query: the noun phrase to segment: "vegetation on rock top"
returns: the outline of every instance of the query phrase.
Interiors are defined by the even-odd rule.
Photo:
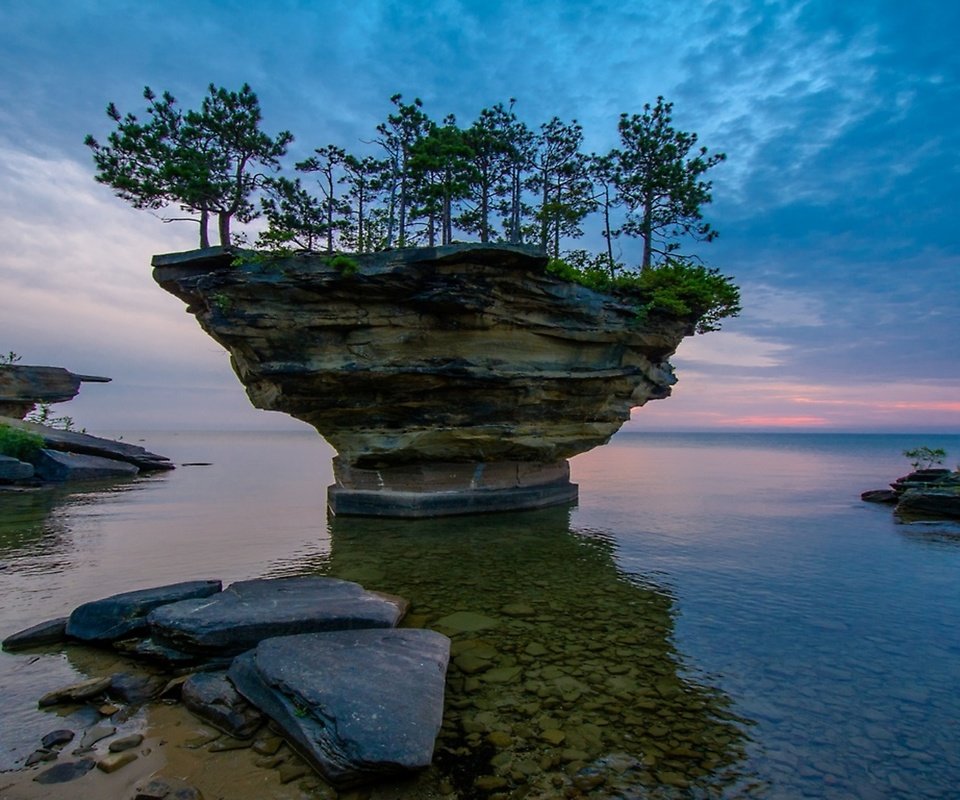
[[[391,98],[393,109],[373,136],[379,154],[354,155],[335,145],[324,145],[295,165],[297,172],[317,176],[313,191],[299,178],[277,175],[293,137],[287,130],[273,137],[262,132],[259,100],[247,84],[234,93],[211,84],[199,110],[182,110],[169,92],[158,95],[146,87],[147,115],[144,121],[109,104],[106,112],[116,126],[104,144],[87,135],[99,180],[137,208],[160,209],[176,206],[186,213],[199,227],[201,248],[209,245],[208,222],[216,217],[222,246],[241,242],[230,229],[233,218],[246,223],[262,215],[268,224],[256,241],[257,247],[281,254],[324,251],[347,276],[356,269],[342,251],[360,253],[412,246],[453,244],[455,235],[477,236],[480,242],[535,243],[551,256],[553,274],[595,288],[634,296],[644,315],[658,311],[698,319],[698,331],[715,330],[720,319],[739,313],[739,296],[730,279],[698,265],[700,258],[680,253],[682,241],[711,242],[718,234],[703,218],[702,208],[711,202],[712,184],[702,176],[727,157],[698,145],[697,135],[672,126],[672,105],[660,97],[638,114],[621,114],[617,127],[620,146],[601,154],[584,152],[582,125],[555,117],[534,129],[516,116],[514,99],[482,110],[471,124],[461,127],[453,115],[431,120],[419,98],[407,104],[398,93]],[[587,220],[599,219],[605,252],[595,255],[563,246],[582,237]],[[622,263],[614,249],[627,236],[640,240],[643,255],[635,268]]]

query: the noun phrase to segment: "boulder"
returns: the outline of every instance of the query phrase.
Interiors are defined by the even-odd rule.
[[[902,494],[895,509],[897,515],[908,520],[912,518],[931,519],[960,519],[960,484],[955,488],[946,488],[911,489]]]
[[[426,767],[431,763],[434,745],[442,721],[445,674],[449,657],[449,640],[437,632],[418,629],[388,629],[343,631],[271,638],[261,642],[256,649],[235,658],[228,675],[241,694],[270,716],[301,755],[337,787],[344,787]]]
[[[0,483],[15,482],[15,481],[28,480],[34,476],[34,467],[30,464],[9,456],[0,455]]]
[[[289,578],[264,579],[236,582],[220,594],[205,600],[185,600],[157,608],[148,617],[151,637],[160,644],[187,653],[222,655],[239,654],[268,637],[333,630],[394,627],[399,621],[403,612],[399,602],[366,590],[359,584],[327,577],[310,576]]]
[[[885,504],[894,504],[898,501],[898,496],[897,492],[891,489],[881,489],[877,490],[869,490],[861,493],[861,501]]]
[[[218,729],[237,739],[249,739],[265,720],[263,714],[244,699],[229,680],[226,671],[194,673],[183,683],[181,698],[184,705],[194,713]]]
[[[154,675],[136,675],[129,673],[119,672],[112,675],[108,695],[116,701],[136,705],[141,704],[157,696],[163,689],[168,681],[161,677]]]
[[[66,637],[67,617],[59,617],[30,627],[12,634],[4,639],[2,643],[2,650],[13,651],[38,646],[61,643]]]
[[[147,589],[122,593],[81,605],[72,612],[67,623],[66,630],[67,636],[85,641],[110,642],[147,630],[147,615],[153,610],[165,604],[196,598],[206,598],[221,591],[222,585],[219,580],[185,582]]]
[[[46,449],[41,449],[35,458],[34,465],[36,475],[43,480],[57,482],[83,480],[105,480],[136,476],[139,472],[138,467],[128,463],[102,457],[63,452]]]

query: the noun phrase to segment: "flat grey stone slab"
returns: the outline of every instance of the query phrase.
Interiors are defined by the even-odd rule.
[[[34,466],[36,475],[44,480],[55,482],[86,480],[97,480],[132,477],[139,473],[139,468],[126,462],[97,456],[63,452],[47,449],[41,449],[36,457]]]
[[[442,722],[445,674],[449,658],[449,639],[438,633],[423,628],[344,631],[265,639],[255,649],[234,659],[228,675],[239,691],[275,721],[286,737],[326,779],[340,788],[426,767],[431,763],[435,740]]]
[[[269,637],[334,630],[394,627],[403,616],[402,602],[366,590],[357,583],[324,577],[309,576],[236,582],[221,593],[207,599],[182,601],[157,608],[148,617],[151,635],[156,642],[182,652],[219,655],[238,654]]]
[[[43,622],[12,634],[4,639],[2,643],[2,649],[9,651],[14,651],[37,646],[60,643],[67,637],[65,631],[67,620],[66,616]]]
[[[147,627],[147,615],[159,606],[193,598],[205,598],[219,592],[223,586],[219,580],[191,581],[122,593],[81,605],[72,612],[67,622],[66,633],[70,637],[86,641],[110,642],[145,631]]]

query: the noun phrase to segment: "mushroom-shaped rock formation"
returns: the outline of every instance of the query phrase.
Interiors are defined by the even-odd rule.
[[[154,277],[163,288],[182,299],[205,331],[229,351],[234,368],[255,407],[283,411],[312,425],[338,452],[328,505],[337,514],[424,516],[546,506],[575,500],[578,488],[569,481],[567,458],[607,442],[628,418],[632,408],[669,395],[675,379],[668,360],[684,336],[692,334],[695,321],[660,315],[640,321],[636,305],[612,295],[599,293],[548,274],[542,250],[500,243],[397,250],[351,256],[296,255],[279,256],[215,248],[153,257]]]
[[[69,401],[78,394],[81,382],[108,382],[112,379],[106,377],[76,374],[59,367],[12,364],[2,364],[0,368],[0,415],[21,418],[31,411],[36,403],[57,403]]]

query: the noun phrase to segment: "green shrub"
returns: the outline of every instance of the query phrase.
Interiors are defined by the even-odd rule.
[[[359,264],[355,259],[343,254],[336,254],[329,262],[333,268],[340,272],[343,277],[349,277],[355,275],[359,269]]]
[[[31,461],[44,445],[44,439],[39,435],[4,424],[0,426],[0,455],[10,456],[22,461]]]
[[[928,469],[936,466],[942,466],[948,453],[942,448],[931,448],[923,446],[908,450],[903,450],[903,455],[911,460],[911,466],[915,469]]]
[[[679,261],[669,261],[663,265],[638,272],[618,271],[612,275],[599,259],[582,265],[562,259],[551,259],[546,267],[549,273],[594,290],[620,296],[636,304],[639,319],[643,320],[652,314],[661,313],[694,322],[697,333],[719,330],[721,319],[736,316],[741,312],[739,290],[730,277],[723,275],[716,269]]]

